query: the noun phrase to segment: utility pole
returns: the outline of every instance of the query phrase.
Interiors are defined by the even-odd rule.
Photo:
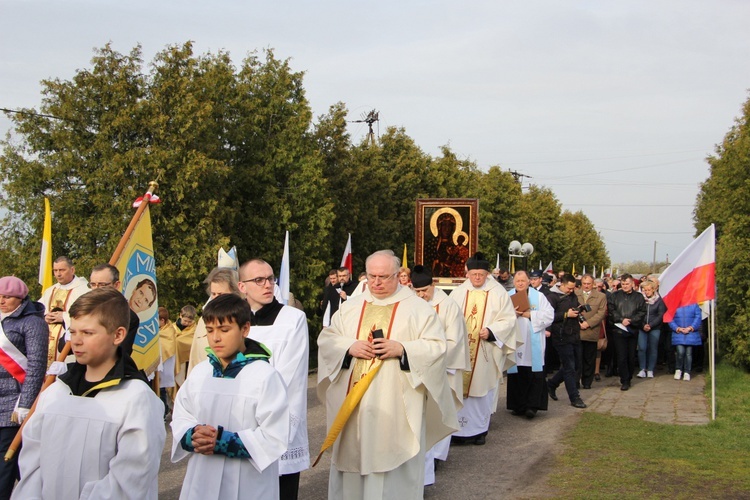
[[[656,252],[657,242],[655,239],[654,244],[653,256],[652,267],[651,272],[654,273],[656,272]]]
[[[532,177],[528,175],[519,172],[515,170],[509,170],[509,172],[520,185],[522,183],[522,179],[525,178],[531,179]]]

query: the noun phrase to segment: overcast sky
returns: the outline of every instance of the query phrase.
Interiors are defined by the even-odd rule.
[[[552,188],[566,210],[583,210],[601,232],[613,261],[652,260],[655,240],[658,260],[674,259],[693,237],[692,212],[699,185],[710,173],[705,160],[733,124],[750,89],[750,2],[745,0],[591,1],[395,1],[160,1],[34,1],[0,0],[0,108],[39,107],[41,79],[55,77],[69,80],[77,69],[89,67],[93,50],[111,41],[116,51],[127,52],[140,42],[146,62],[168,45],[193,40],[196,53],[229,51],[236,64],[253,49],[273,48],[277,57],[290,58],[293,70],[306,72],[304,85],[316,118],[337,101],[345,102],[354,121],[373,108],[380,112],[379,128],[402,126],[424,151],[437,157],[441,145],[449,144],[461,157],[471,159],[484,169],[495,164],[531,176],[523,181]],[[349,129],[356,142],[366,133],[366,125],[352,124]],[[1,115],[0,133],[10,131],[10,120]]]

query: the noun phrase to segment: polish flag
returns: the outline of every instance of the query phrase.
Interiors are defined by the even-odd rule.
[[[660,277],[660,293],[667,307],[663,320],[667,322],[672,320],[677,309],[686,305],[695,304],[715,299],[716,294],[715,277],[715,226],[712,224],[681,253]]]
[[[349,232],[347,243],[343,255],[341,262],[340,267],[347,267],[349,271],[350,275],[353,275],[352,254],[351,235]]]
[[[552,261],[551,260],[545,269],[544,268],[544,273],[554,274],[554,273],[552,265]]]

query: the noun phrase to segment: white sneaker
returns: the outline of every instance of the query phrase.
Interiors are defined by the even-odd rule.
[[[676,370],[674,375],[674,379],[676,380],[680,380],[682,377],[682,371],[680,370]]]
[[[654,378],[654,372],[652,371],[647,371],[647,378]]]
[[[640,370],[636,376],[639,378],[646,378],[646,371],[644,370]]]
[[[690,381],[691,379],[691,378],[690,374],[686,372],[685,374],[684,372],[683,379],[685,381]]]

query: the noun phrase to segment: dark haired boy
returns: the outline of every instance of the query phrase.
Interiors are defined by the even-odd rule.
[[[203,314],[209,344],[208,359],[195,366],[178,392],[175,402],[171,426],[173,434],[172,461],[176,462],[191,454],[181,493],[182,499],[279,498],[278,460],[287,448],[289,436],[289,418],[286,387],[281,376],[268,362],[271,353],[261,344],[247,337],[250,328],[251,310],[245,299],[233,294],[218,296],[205,306]]]
[[[14,491],[13,498],[109,498],[156,499],[158,495],[158,470],[166,435],[162,418],[164,408],[131,358],[122,352],[121,345],[126,336],[130,319],[129,306],[122,294],[113,288],[98,288],[80,297],[70,308],[71,324],[70,329],[72,350],[76,360],[39,398],[36,410],[23,431],[23,447],[19,461],[21,480]]]

